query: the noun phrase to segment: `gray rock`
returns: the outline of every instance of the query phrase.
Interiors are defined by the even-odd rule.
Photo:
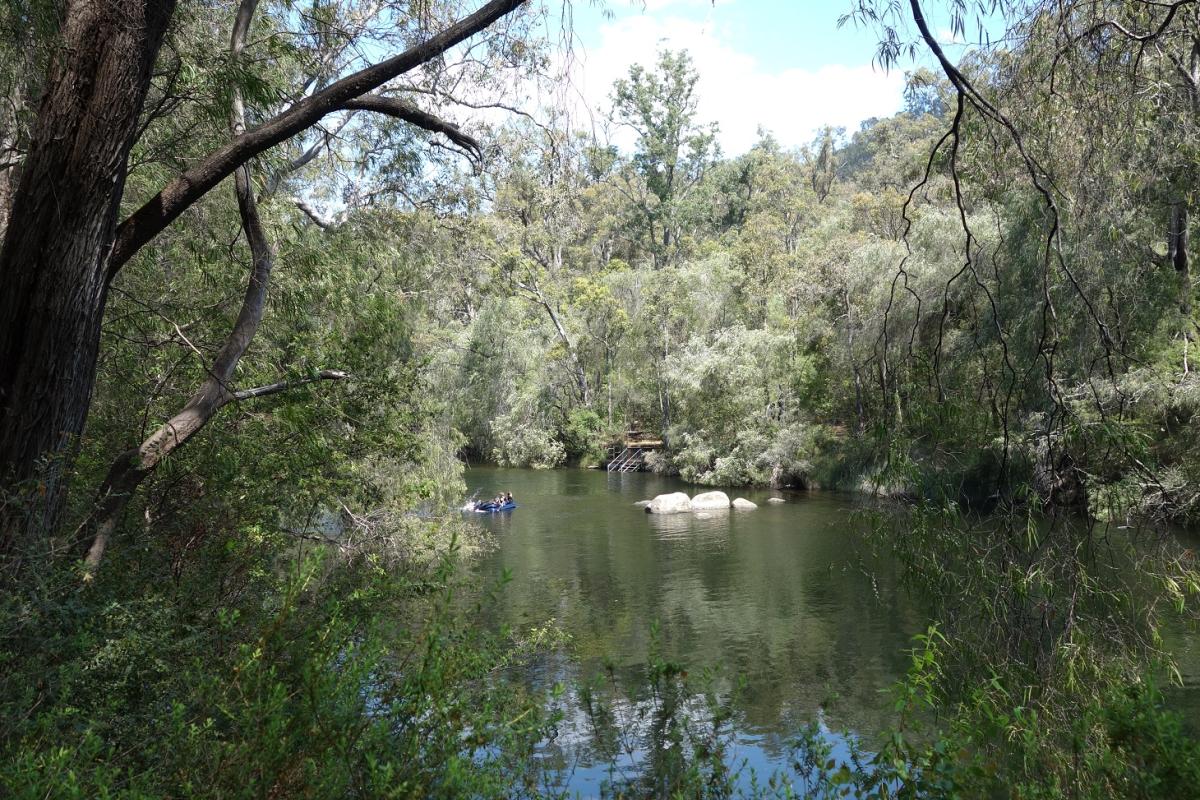
[[[758,508],[757,504],[751,501],[739,497],[733,500],[732,507],[737,510],[753,510]]]
[[[650,505],[652,501],[650,500],[642,500],[634,503],[633,506],[644,509]]]
[[[718,491],[712,491],[696,495],[691,501],[691,509],[695,511],[706,510],[729,509],[731,504],[729,498],[724,492]]]
[[[668,514],[685,513],[692,510],[691,503],[686,493],[677,492],[657,496],[645,507],[646,513],[659,514]]]
[[[782,498],[776,497],[768,498],[767,502],[771,504],[781,504],[787,502]]]

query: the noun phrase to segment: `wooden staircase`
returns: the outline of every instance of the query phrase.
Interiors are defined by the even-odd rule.
[[[663,449],[663,440],[647,437],[642,431],[630,430],[609,448],[609,458],[606,469],[610,473],[623,473],[639,471],[646,465],[647,454]]]
[[[645,462],[645,450],[640,447],[633,447],[627,446],[615,457],[608,462],[607,471],[611,472],[625,473],[640,470]]]

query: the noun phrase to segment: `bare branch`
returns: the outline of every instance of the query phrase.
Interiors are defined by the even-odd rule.
[[[302,198],[292,198],[294,205],[310,219],[316,225],[324,229],[329,229],[335,225],[337,221],[325,217]]]
[[[349,113],[331,129],[321,129],[321,136],[301,154],[291,161],[271,174],[259,196],[259,200],[273,195],[286,177],[302,168],[313,161],[328,145],[330,140],[338,135],[354,115]]]
[[[319,371],[316,375],[298,380],[278,382],[250,389],[242,390],[233,393],[233,400],[239,402],[275,394],[322,380],[346,380],[350,377],[348,373],[340,370],[326,370]]]

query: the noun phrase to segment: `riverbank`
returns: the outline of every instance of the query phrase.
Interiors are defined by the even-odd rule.
[[[998,440],[989,447],[955,448],[945,441],[903,441],[878,434],[855,434],[840,426],[813,426],[806,435],[785,437],[769,444],[757,439],[720,452],[693,435],[681,434],[679,448],[662,448],[646,454],[642,469],[661,476],[677,477],[689,485],[719,489],[768,488],[842,491],[905,502],[922,500],[954,504],[976,513],[990,513],[1001,505],[1020,507],[1036,504],[1040,510],[1061,510],[1097,519],[1194,527],[1200,523],[1200,490],[1188,478],[1186,457],[1178,455],[1156,473],[1143,466],[1139,471],[1099,469],[1086,449],[1076,451],[1065,445],[1050,452],[1044,437],[1015,435],[1007,445]],[[592,453],[575,462],[580,467],[604,469],[607,462]]]

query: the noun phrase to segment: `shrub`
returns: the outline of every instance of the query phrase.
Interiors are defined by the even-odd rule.
[[[577,408],[571,410],[568,414],[561,433],[561,439],[567,457],[591,463],[598,463],[603,454],[603,422],[597,413],[589,409]]]
[[[492,420],[491,429],[494,446],[492,454],[494,462],[502,466],[544,468],[553,468],[563,463],[567,455],[565,446],[556,439],[551,431],[541,427],[519,406],[516,410]]]
[[[270,551],[222,541],[226,571],[209,580],[190,568],[173,580],[156,571],[152,558],[113,556],[95,586],[81,590],[73,566],[43,562],[28,568],[0,605],[3,640],[0,656],[0,795],[17,798],[52,797],[513,797],[536,782],[537,762],[529,757],[547,722],[541,702],[498,673],[528,653],[532,643],[486,632],[474,623],[479,607],[456,600],[463,588],[456,570],[456,548],[444,539],[436,559],[399,565],[367,546],[344,558],[322,545],[304,555],[271,556]]]

